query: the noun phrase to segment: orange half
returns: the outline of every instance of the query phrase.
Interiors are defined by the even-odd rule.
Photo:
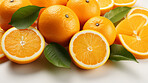
[[[144,15],[148,16],[148,9],[147,8],[139,7],[135,7],[131,9],[127,15],[128,16],[129,16],[136,13],[144,14]]]
[[[119,7],[126,6],[131,7],[135,4],[137,0],[114,0],[115,7]]]
[[[12,28],[6,31],[2,37],[2,42],[1,40],[2,48],[3,52],[4,52],[8,59],[10,59],[10,60],[19,64],[23,64],[32,62],[38,58],[43,51],[44,47],[45,47],[45,43],[44,39],[38,30],[32,27],[31,27],[27,29],[22,29]]]
[[[73,36],[70,42],[69,48],[70,52],[70,54],[75,64],[79,67],[83,69],[92,69],[97,68],[101,66],[108,60],[110,51],[109,45],[107,41],[104,36],[100,33],[95,31],[89,30],[84,30],[79,32]]]
[[[3,31],[0,27],[0,42],[1,40],[4,33],[4,29]],[[0,47],[0,54],[0,59],[4,57],[5,56],[2,50]],[[1,43],[0,44],[0,45],[1,48]]]
[[[147,34],[148,30],[148,17],[143,14],[132,14],[120,23],[119,24],[116,29],[117,31],[118,36],[121,43],[125,48],[129,51],[137,58],[143,59],[144,58],[148,58],[148,32]]]
[[[96,0],[99,4],[100,5],[101,15],[103,15],[107,12],[108,12],[113,9],[114,3],[114,1],[112,0]]]

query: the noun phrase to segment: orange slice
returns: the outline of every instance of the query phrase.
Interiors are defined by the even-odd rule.
[[[118,7],[126,6],[131,7],[135,4],[137,0],[114,0],[114,4],[116,4],[113,6]]]
[[[45,42],[44,39],[38,30],[32,27],[31,27],[27,29],[18,29],[13,27],[13,28],[10,29],[6,31],[2,37],[1,45],[2,47],[3,52],[4,52],[8,59],[10,59],[10,60],[19,64],[24,64],[32,62],[38,58],[42,52],[45,46]]]
[[[101,66],[108,60],[110,51],[109,45],[105,37],[100,33],[95,31],[89,30],[84,30],[82,31],[81,31],[75,34],[72,38],[70,42],[69,48],[70,52],[70,54],[75,64],[79,67],[83,69],[92,69],[97,68]]]
[[[147,8],[139,7],[135,7],[131,9],[127,15],[128,16],[136,13],[140,13],[145,15],[148,16],[148,9]]]
[[[133,14],[131,15],[125,19],[120,23],[119,24],[116,29],[117,31],[118,37],[122,45],[129,51],[137,58],[144,59],[144,58],[148,58],[148,33],[147,34],[148,30],[148,17],[146,15],[142,14]]]
[[[114,1],[112,0],[96,0],[100,5],[101,15],[103,15],[107,12],[108,12],[113,9],[114,3]]]
[[[2,38],[2,37],[4,33],[4,32],[3,28],[2,30],[0,26],[0,42]],[[0,47],[0,54],[0,59],[4,57],[5,56],[2,50]],[[0,45],[1,48],[1,43],[0,44]]]

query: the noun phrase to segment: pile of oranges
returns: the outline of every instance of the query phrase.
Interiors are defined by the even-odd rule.
[[[92,69],[97,68],[104,64],[108,60],[110,53],[110,45],[112,45],[116,38],[116,43],[120,43],[129,51],[134,54],[136,58],[148,58],[148,43],[145,43],[148,41],[147,36],[148,38],[147,32],[148,28],[148,10],[144,8],[133,8],[129,13],[125,19],[115,28],[114,24],[108,19],[104,17],[100,16],[113,9],[114,8],[122,6],[127,6],[132,7],[136,2],[136,0],[2,0],[0,3],[0,25],[2,29],[0,31],[1,44],[2,50],[0,48],[0,58],[6,57],[12,61],[20,64],[24,64],[32,62],[40,56],[44,49],[45,45],[45,40],[47,44],[48,43],[55,42],[65,47],[69,45],[69,52],[72,59],[75,64],[79,67],[83,69]],[[41,10],[36,24],[35,22],[32,26],[37,26],[37,30],[35,27],[30,27],[26,29],[17,29],[8,24],[11,20],[12,16],[17,9],[29,5],[34,5],[42,7],[46,7]],[[140,19],[135,21],[136,18]]]

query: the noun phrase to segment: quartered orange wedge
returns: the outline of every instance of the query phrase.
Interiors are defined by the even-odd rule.
[[[148,16],[148,9],[147,8],[139,7],[135,7],[131,9],[127,15],[128,16],[129,16],[136,13],[144,14],[144,15]]]
[[[116,28],[118,36],[119,39],[122,45],[129,51],[137,58],[144,59],[144,58],[148,58],[148,17],[146,15],[142,14],[133,14],[129,16],[120,23],[118,24]]]
[[[20,64],[24,64],[32,62],[38,58],[41,54],[45,46],[45,42],[44,39],[38,30],[32,27],[31,27],[27,29],[18,29],[13,27],[13,28],[10,29],[6,31],[2,37],[2,39],[1,43],[2,49],[5,54],[7,57],[7,58],[16,63]]]
[[[72,38],[70,42],[69,48],[70,54],[72,58],[74,63],[79,67],[83,69],[92,69],[97,68],[101,66],[108,60],[110,52],[109,44],[108,43],[104,36],[100,33],[95,31],[89,30],[85,30],[81,31],[75,34]]]

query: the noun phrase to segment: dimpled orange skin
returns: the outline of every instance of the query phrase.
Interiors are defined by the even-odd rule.
[[[112,22],[108,19],[104,17],[99,16],[95,16],[97,17],[94,17],[88,20],[85,24],[83,28],[83,30],[90,30],[88,29],[93,30],[94,30],[99,32],[104,35],[107,40],[109,43],[109,45],[112,45],[114,43],[116,36],[116,31],[115,27]],[[98,26],[96,25],[98,22],[99,25]]]
[[[69,0],[67,4],[67,7],[71,8],[77,15],[80,21],[81,26],[83,26],[87,20],[91,18],[92,17],[96,16],[100,16],[100,7],[98,3],[97,4],[96,0]]]
[[[76,33],[80,30],[80,24],[78,18],[74,12],[69,8],[65,6],[59,5],[53,5],[55,6],[51,6],[44,10],[39,19],[38,26],[38,28],[41,33],[44,37],[47,43],[54,42],[58,43],[64,46],[68,45],[70,38]]]
[[[48,7],[54,5],[66,5],[67,4],[67,0],[30,0],[32,4],[37,6],[44,7]]]
[[[0,24],[2,29],[5,30],[6,30],[12,27],[12,26],[8,24],[11,20],[12,16],[14,13],[16,11],[20,8],[28,5],[32,5],[30,1],[28,0],[13,0],[15,1],[9,0],[4,0],[0,5]]]

